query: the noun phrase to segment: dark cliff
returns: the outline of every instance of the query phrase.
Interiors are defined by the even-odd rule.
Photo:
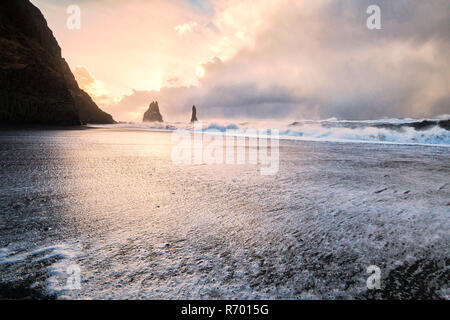
[[[61,49],[48,26],[46,20],[39,10],[27,0],[0,1],[0,122],[7,123],[24,123],[74,125],[82,123],[114,123],[113,117],[99,109],[88,94],[80,89],[68,65],[61,55]]]

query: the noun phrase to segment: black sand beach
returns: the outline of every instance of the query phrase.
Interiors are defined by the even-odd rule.
[[[255,165],[174,165],[170,159],[171,142],[169,133],[126,130],[89,129],[80,130],[1,130],[0,138],[0,297],[5,298],[67,298],[226,299],[235,298],[248,299],[267,298],[271,299],[346,298],[365,299],[398,298],[449,299],[449,248],[450,150],[445,147],[326,142],[280,141],[280,170],[276,176],[262,176]],[[381,268],[381,290],[367,290],[367,270],[371,264]],[[80,289],[67,289],[67,272],[71,265],[80,269],[81,285]]]

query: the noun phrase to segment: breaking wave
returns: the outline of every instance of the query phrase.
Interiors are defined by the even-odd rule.
[[[201,127],[183,123],[164,123],[160,124],[150,123],[123,123],[112,125],[93,125],[89,127],[97,127],[122,129],[172,131],[178,129],[182,129],[190,131],[199,130],[206,132],[225,132],[231,130],[237,134],[246,134],[250,130],[262,130],[263,134],[270,134],[274,128],[279,131],[280,138],[311,141],[346,142],[384,143],[450,146],[450,119],[398,119],[366,120],[362,121],[338,120],[333,118],[319,121],[309,120],[296,121],[291,123],[268,121],[253,121],[224,124],[218,121],[201,123]]]

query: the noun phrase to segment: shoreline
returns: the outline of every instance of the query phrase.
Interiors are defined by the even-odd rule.
[[[0,132],[17,131],[58,131],[78,131],[92,130],[118,132],[136,132],[159,133],[171,133],[177,130],[176,129],[156,128],[131,128],[109,127],[101,127],[97,124],[91,124],[75,126],[47,125],[42,125],[24,124],[22,125],[0,124]],[[277,140],[284,141],[290,141],[310,143],[320,143],[343,144],[379,145],[402,146],[414,146],[449,149],[450,145],[442,144],[432,144],[408,142],[380,141],[361,140],[341,139],[327,139],[312,137],[305,137],[280,135]],[[225,134],[222,132],[213,132],[203,131],[204,134],[210,134],[214,135],[221,134]],[[190,131],[190,133],[194,133],[194,131]]]
[[[29,131],[36,130],[83,130],[90,129],[85,125],[68,126],[60,125],[55,125],[33,124],[8,124],[0,123],[0,131],[22,130],[31,130]]]

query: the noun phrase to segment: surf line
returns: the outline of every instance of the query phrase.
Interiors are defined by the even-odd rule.
[[[279,169],[279,130],[275,129],[266,130],[247,129],[244,131],[236,129],[228,129],[224,132],[216,129],[203,129],[201,121],[195,123],[193,131],[189,131],[184,129],[178,129],[172,132],[171,140],[173,144],[171,155],[172,162],[177,165],[185,164],[189,165],[214,164],[244,165],[242,164],[260,165],[260,171],[262,175],[276,175]]]

